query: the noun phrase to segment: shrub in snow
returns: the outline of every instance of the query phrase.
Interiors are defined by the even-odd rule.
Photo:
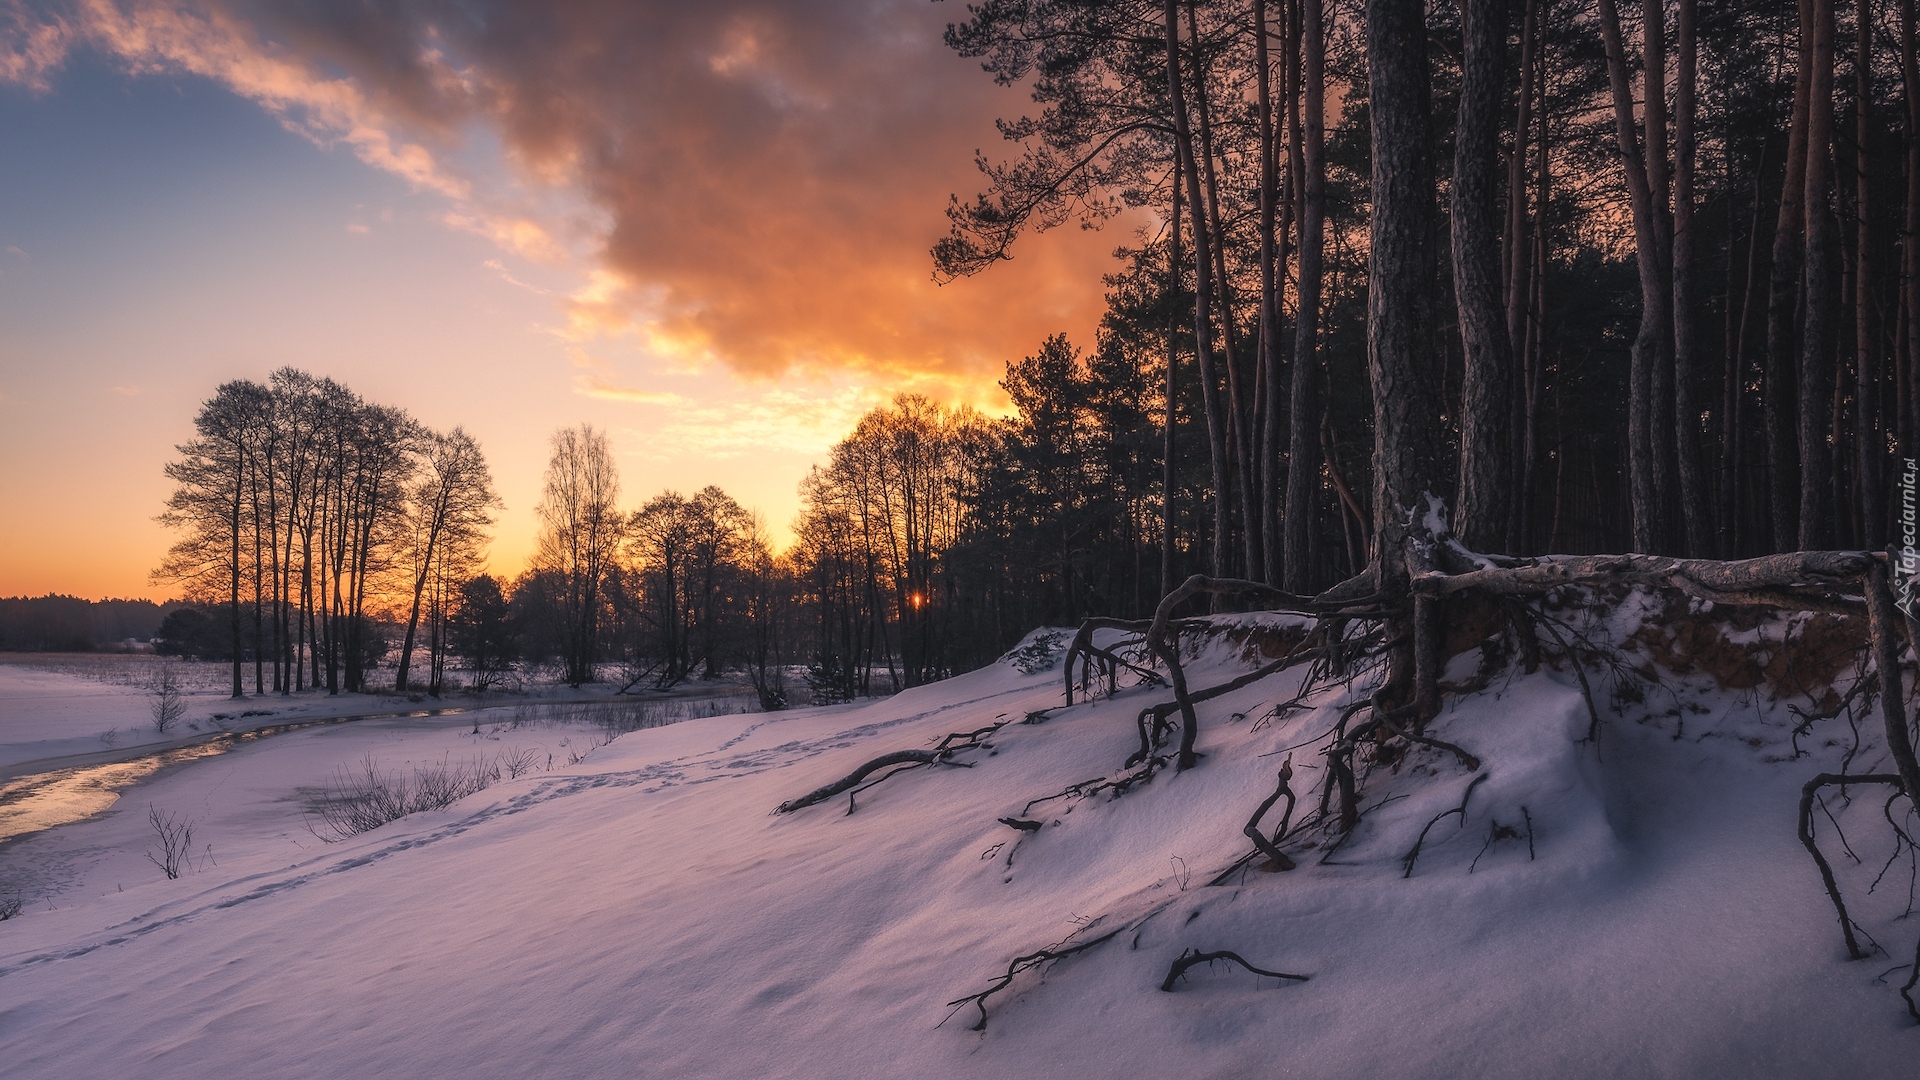
[[[164,734],[180,720],[185,711],[184,691],[172,663],[161,663],[153,673],[150,692],[150,707],[156,732]]]
[[[812,704],[832,704],[852,701],[858,696],[860,684],[859,673],[850,662],[836,656],[830,656],[808,666],[804,679]]]
[[[321,796],[313,811],[320,823],[308,827],[325,842],[337,842],[413,813],[444,808],[491,785],[501,777],[499,763],[475,761],[457,764],[446,761],[415,767],[411,774],[383,772],[369,755],[356,772],[337,772],[335,784]]]
[[[157,851],[151,847],[146,855],[171,880],[179,878],[183,870],[193,870],[191,853],[192,839],[192,821],[171,813],[163,814],[150,803],[149,820],[156,837]]]
[[[503,751],[499,756],[498,760],[501,768],[505,770],[509,779],[516,779],[534,768],[538,761],[538,750],[531,748],[515,748],[509,751]]]
[[[1001,657],[1002,662],[1007,663],[1022,674],[1035,674],[1053,669],[1073,635],[1072,631],[1057,629],[1042,629],[1031,633],[1010,651]]]

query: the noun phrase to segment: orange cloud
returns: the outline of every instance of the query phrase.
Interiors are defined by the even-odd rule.
[[[288,127],[320,142],[346,144],[364,161],[447,199],[444,224],[476,233],[519,256],[557,264],[584,256],[583,285],[561,301],[566,341],[631,334],[660,358],[694,368],[717,362],[749,375],[862,373],[863,377],[974,387],[1056,330],[1086,337],[1101,309],[1099,278],[1125,228],[1099,234],[1067,229],[1021,244],[1014,259],[977,279],[935,287],[927,247],[944,232],[947,195],[978,190],[973,151],[998,144],[992,120],[1029,107],[1024,92],[1002,87],[941,44],[942,23],[954,14],[919,0],[597,0],[283,5],[237,0],[71,0],[49,16],[0,22],[0,78],[38,87],[71,47],[96,47],[136,71],[186,72],[216,80],[274,113]],[[476,160],[475,146],[500,151],[494,160]]]

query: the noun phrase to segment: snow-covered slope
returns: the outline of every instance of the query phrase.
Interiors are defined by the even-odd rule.
[[[1877,792],[1833,808],[1862,862],[1835,853],[1862,924],[1895,955],[1849,964],[1818,878],[1794,836],[1799,784],[1844,754],[1843,738],[1791,760],[1791,715],[1761,692],[1715,692],[1675,679],[1676,696],[1609,719],[1599,747],[1581,743],[1589,718],[1572,674],[1544,669],[1454,701],[1429,731],[1479,754],[1484,774],[1463,815],[1434,824],[1409,877],[1402,858],[1434,815],[1457,805],[1477,774],[1426,748],[1366,780],[1363,826],[1322,866],[1323,848],[1291,848],[1301,869],[1207,882],[1251,849],[1241,831],[1292,745],[1297,816],[1314,810],[1323,776],[1315,748],[1350,692],[1336,684],[1302,711],[1262,722],[1269,707],[1294,695],[1295,672],[1205,704],[1199,769],[1158,775],[1119,798],[1058,799],[1032,807],[1033,833],[999,823],[1073,783],[1116,772],[1136,743],[1134,715],[1165,692],[1144,688],[1019,723],[1060,701],[1059,673],[1028,657],[860,707],[714,717],[624,736],[572,769],[502,783],[443,812],[416,816],[291,862],[261,854],[0,924],[0,1071],[11,1077],[1031,1077],[1112,1075],[1202,1077],[1857,1077],[1909,1075],[1920,1041],[1896,991],[1913,943],[1904,860],[1870,896],[1866,885],[1890,850]],[[860,793],[778,816],[771,810],[885,752],[911,748],[1012,718],[960,767],[916,768]],[[990,987],[1016,957],[1120,931],[1099,946],[1019,974],[979,1012],[947,1004]],[[1235,951],[1256,965],[1312,977],[1287,983],[1223,964],[1195,967],[1171,994],[1159,990],[1170,964],[1187,949]],[[1189,676],[1204,686],[1245,669],[1240,646],[1221,637],[1201,652]],[[1871,769],[1871,739],[1853,769]]]

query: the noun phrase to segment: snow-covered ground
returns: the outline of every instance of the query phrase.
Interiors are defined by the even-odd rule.
[[[0,1057],[8,1077],[138,1076],[1181,1077],[1868,1077],[1909,1075],[1920,1040],[1897,992],[1920,920],[1904,920],[1910,869],[1903,857],[1872,893],[1867,890],[1891,848],[1878,790],[1830,805],[1859,862],[1821,825],[1858,920],[1893,955],[1847,963],[1832,912],[1794,830],[1800,784],[1850,750],[1847,720],[1824,721],[1793,756],[1793,715],[1764,690],[1718,691],[1685,677],[1609,718],[1597,749],[1573,674],[1545,669],[1454,701],[1429,731],[1481,756],[1478,773],[1426,748],[1366,778],[1363,825],[1324,865],[1326,833],[1290,845],[1300,870],[1213,878],[1250,849],[1241,831],[1291,750],[1300,816],[1314,811],[1323,775],[1316,746],[1353,690],[1337,685],[1277,721],[1264,714],[1295,693],[1296,672],[1206,703],[1198,770],[1161,773],[1122,796],[1028,802],[1117,770],[1135,744],[1134,715],[1165,692],[1144,688],[1019,723],[1060,701],[1058,669],[1004,663],[874,704],[698,719],[626,735],[586,755],[331,846],[296,827],[262,828],[277,800],[292,812],[334,745],[393,761],[478,753],[496,745],[453,722],[403,751],[366,722],[280,737],[166,774],[122,800],[194,814],[214,857],[173,882],[143,860],[135,814],[94,820],[0,849],[0,879],[19,853],[78,852],[54,899],[0,925]],[[771,809],[887,752],[911,748],[1011,719],[956,767],[910,770],[861,793],[776,816]],[[1256,965],[1312,977],[1293,983],[1205,964],[1164,994],[1168,966],[1187,949],[1235,951]],[[1018,956],[1102,938],[1105,943],[1020,973],[980,1011],[948,1004],[991,987]],[[1193,662],[1196,686],[1245,670],[1239,647],[1218,639]],[[1434,824],[1409,875],[1403,859],[1429,820],[1454,806],[1481,772],[1463,816]],[[1873,722],[1863,722],[1853,772],[1877,768]],[[1029,816],[1043,827],[1024,833],[998,821]]]
[[[193,829],[188,873],[213,873],[224,861],[293,858],[335,839],[319,808],[328,795],[350,791],[371,766],[377,776],[411,780],[420,769],[478,772],[503,778],[562,770],[606,744],[620,722],[670,723],[690,715],[738,710],[739,702],[723,700],[582,705],[517,704],[470,709],[456,716],[380,718],[314,726],[121,765],[66,770],[0,785],[0,890],[46,911],[149,880],[160,872],[149,853],[160,853],[149,810]],[[42,786],[27,794],[13,789],[37,780]],[[80,822],[46,828],[47,820]]]

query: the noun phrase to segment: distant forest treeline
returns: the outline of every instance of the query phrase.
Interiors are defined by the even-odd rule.
[[[0,651],[90,651],[114,648],[130,639],[145,643],[155,636],[167,614],[179,606],[177,602],[162,604],[142,599],[110,599],[95,601],[66,595],[50,594],[39,597],[0,597]]]
[[[539,505],[536,553],[515,579],[478,573],[494,501],[478,446],[423,431],[397,409],[366,404],[335,382],[284,369],[263,385],[239,380],[220,387],[196,416],[196,436],[167,469],[178,485],[162,519],[181,533],[156,579],[180,583],[188,599],[161,628],[163,651],[233,662],[235,692],[254,691],[416,689],[438,693],[450,679],[486,686],[517,666],[545,667],[574,685],[598,678],[653,688],[745,670],[770,708],[789,700],[788,672],[804,668],[812,700],[831,700],[918,685],[986,662],[1034,625],[1151,606],[1160,591],[1154,421],[1132,358],[1116,347],[1089,359],[1055,336],[1034,356],[1009,364],[1005,384],[1020,413],[1004,421],[908,395],[868,414],[804,482],[794,547],[775,553],[758,518],[718,488],[662,493],[623,509],[617,468],[604,434],[586,426],[556,432]]]

